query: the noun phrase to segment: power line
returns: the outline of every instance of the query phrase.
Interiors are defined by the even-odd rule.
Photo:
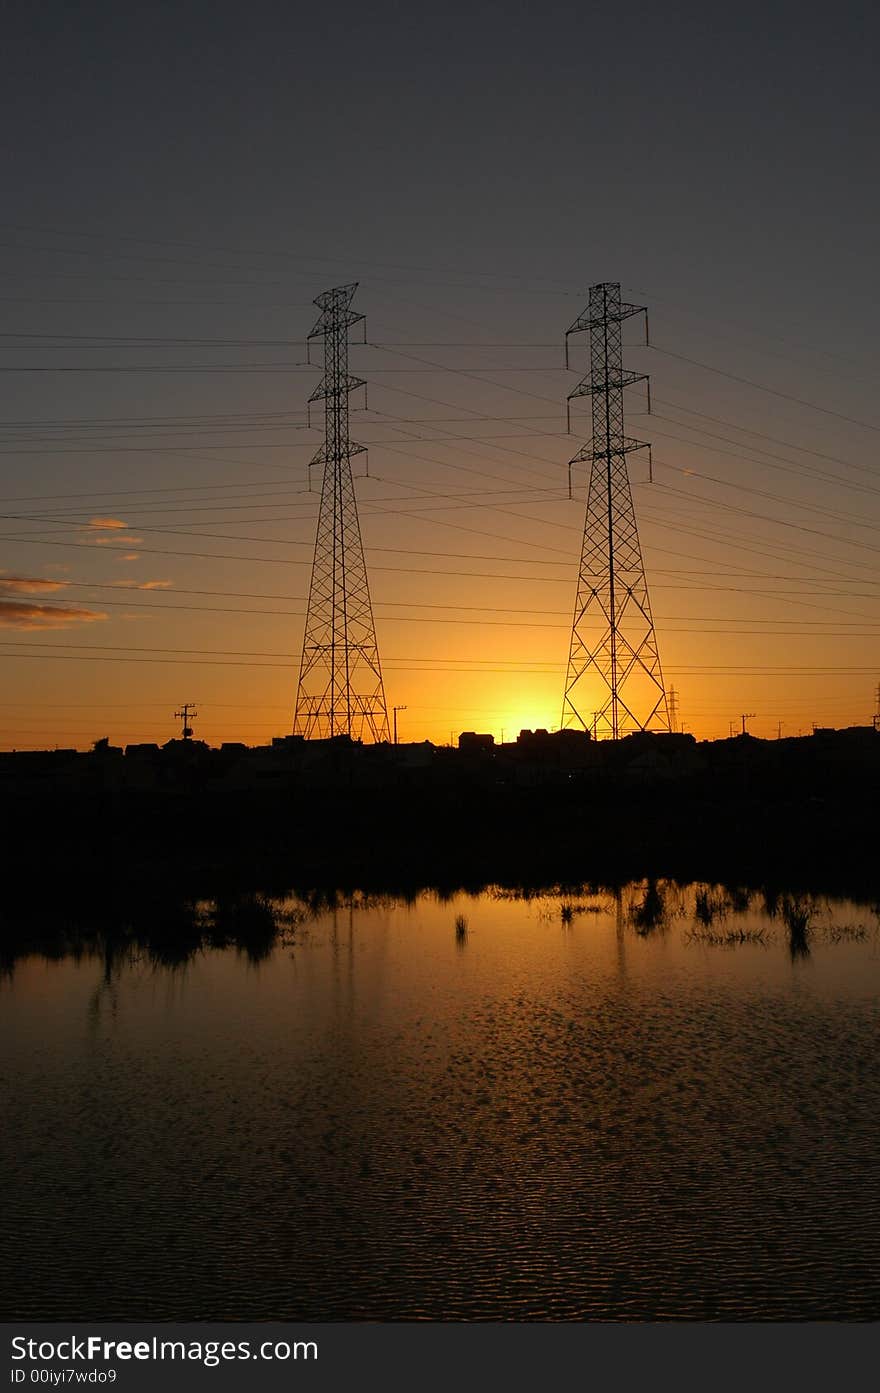
[[[16,418],[0,421],[0,429],[73,427],[99,429],[106,425],[127,425],[149,428],[154,425],[163,426],[179,422],[210,423],[216,421],[240,422],[265,421],[281,418],[286,425],[294,418],[304,423],[309,419],[304,411],[288,410],[228,413],[203,413],[155,416]],[[483,410],[457,409],[470,411],[468,416],[438,417],[403,417],[386,412],[379,413],[388,421],[408,425],[447,423],[473,424],[480,421],[502,423],[510,423],[523,420],[559,420],[559,413],[528,413],[520,415],[509,414],[502,416],[487,414]]]
[[[259,338],[162,335],[158,336],[49,333],[36,333],[16,331],[1,331],[0,339],[9,338],[31,340],[59,339],[65,341],[83,342],[89,345],[97,342],[115,346],[173,345],[235,347],[302,347],[302,338]],[[470,339],[457,341],[446,340],[426,341],[403,340],[395,341],[366,340],[350,345],[354,350],[364,347],[380,349],[411,348],[461,348],[526,350],[537,349],[552,349],[558,353],[559,345],[551,342],[483,341]]]
[[[797,444],[792,441],[742,426],[734,422],[702,412],[681,403],[664,401],[655,397],[654,404],[670,406],[674,409],[684,410],[689,414],[714,423],[730,427],[740,433],[767,440],[772,443],[782,445],[798,452],[808,454],[831,463],[841,464],[845,467],[873,474],[877,472],[869,467],[818,451],[810,447]],[[731,443],[740,443],[721,436],[717,438],[727,440]],[[696,431],[697,427],[687,427]]]
[[[781,391],[751,379],[743,377],[702,361],[662,348],[655,344],[650,344],[651,350],[765,393],[842,421],[873,431],[880,432],[880,425],[849,416],[818,404]]]
[[[6,652],[4,656],[11,659],[28,658],[43,661],[60,660],[94,662],[140,663],[172,665],[243,667],[297,670],[297,664],[289,662],[262,661],[254,662],[253,658],[242,659],[166,658],[151,653],[143,657],[123,657],[89,653],[85,654],[72,653]],[[802,678],[838,677],[842,675],[874,675],[877,665],[868,666],[800,667],[761,668],[738,666],[697,666],[676,664],[669,668],[670,673],[707,676],[720,675],[756,676],[789,680],[794,676]],[[388,671],[411,672],[426,671],[388,664]],[[499,670],[499,675],[511,675],[505,670]],[[443,670],[454,673],[460,669],[450,668]],[[3,641],[4,648],[9,646]]]
[[[12,374],[31,373],[92,373],[123,374],[127,373],[166,374],[197,372],[209,374],[238,372],[246,374],[283,372],[288,373],[313,373],[313,369],[299,362],[248,363],[130,364],[99,365],[95,364],[34,365],[18,366],[0,365],[0,373]],[[435,376],[440,371],[473,377],[475,373],[464,369],[455,369],[438,364],[435,368],[394,368],[370,369],[370,374],[394,375],[420,373]],[[562,370],[557,367],[529,366],[492,366],[483,370],[499,373],[520,372],[552,372],[560,375]],[[477,378],[503,390],[511,390],[498,383],[492,383],[487,379]],[[532,397],[537,394],[523,393]]]
[[[380,567],[374,570],[419,575],[443,576],[489,580],[506,580],[564,584],[570,584],[569,580],[563,577],[528,576],[514,574],[402,567]],[[248,555],[164,549],[138,546],[138,554],[213,560],[232,560],[261,565],[308,565],[307,561],[292,558],[256,557]],[[81,548],[99,550],[103,553],[124,550],[123,548],[102,547],[97,544],[66,542],[22,537],[6,533],[0,539],[15,542],[23,545],[50,546],[71,549]],[[741,587],[689,584],[685,586],[659,586],[655,588],[707,589],[758,596],[762,598],[776,598],[776,595]],[[806,607],[835,613],[839,612],[828,607],[802,601]],[[696,532],[691,529],[679,529],[691,535],[706,536],[710,534]],[[834,590],[833,595],[848,596],[850,592]],[[792,599],[785,599],[784,603],[800,603]],[[793,593],[811,595],[815,591]],[[655,547],[655,550],[666,551],[670,549]],[[756,552],[761,555],[771,555],[766,552]],[[874,598],[869,595],[860,597]]]
[[[689,502],[696,502],[699,506],[718,509],[761,521],[768,522],[778,527],[783,527],[851,547],[880,554],[880,547],[839,534],[826,532],[795,522],[751,510],[738,505],[709,498],[696,497],[685,490],[658,483],[656,487],[667,493],[686,498]],[[742,489],[747,492],[760,492],[752,489]]]
[[[725,324],[746,337],[778,343],[791,348],[803,349],[804,345],[766,331],[744,326],[733,321],[721,318],[713,311],[711,321],[712,325]],[[655,302],[669,307],[702,324],[708,322],[704,316],[677,303],[644,291],[633,291],[632,293],[648,298]],[[847,380],[852,380],[851,367],[857,360],[823,349],[816,348],[812,342],[807,345],[809,351],[817,354],[821,357],[846,364],[848,368]],[[764,352],[793,364],[802,370],[804,365],[793,358],[765,349]],[[731,335],[720,335],[704,329],[703,335],[729,343]]]
[[[459,267],[428,266],[370,261],[362,258],[318,256],[294,253],[288,248],[281,249],[237,248],[215,246],[211,250],[240,257],[265,256],[300,263],[334,264],[343,266],[358,265],[392,270],[413,271],[418,273],[464,275],[489,280],[528,280],[530,284],[536,280],[543,280],[558,293],[569,293],[562,290],[560,283],[530,273],[528,277],[492,270],[473,271]],[[128,234],[77,230],[66,227],[62,229],[40,225],[36,226],[5,222],[0,225],[12,231],[53,235],[91,240],[123,242],[139,245],[182,247],[204,252],[207,244],[179,239],[154,239]],[[204,262],[200,260],[180,263],[201,266]],[[125,259],[150,260],[155,258],[135,257]],[[51,251],[64,251],[64,248],[45,248]],[[313,270],[302,274],[314,275]]]
[[[722,504],[715,500],[695,497],[688,492],[658,483],[657,487],[664,491],[687,499],[703,507],[716,508],[722,507],[726,510],[731,510],[741,515],[799,531],[831,541],[873,552],[880,552],[879,547],[837,534],[824,532],[808,526],[729,504]],[[289,539],[277,538],[242,537],[232,534],[220,534],[205,532],[192,533],[177,529],[159,527],[150,524],[139,526],[138,530],[172,535],[206,537],[225,540],[250,541],[261,543],[284,545],[302,545]],[[44,514],[0,514],[8,520],[22,519],[30,521],[47,521],[70,527],[68,520],[50,517]],[[570,526],[557,523],[547,519],[542,519],[542,525],[562,528],[566,531],[573,531]],[[510,510],[486,505],[486,511],[506,512]],[[741,488],[745,491],[761,494],[761,490],[754,490],[736,485],[726,485],[733,488]],[[439,495],[428,492],[425,496],[447,498],[461,495]],[[658,462],[674,470],[678,467]],[[456,526],[456,524],[445,523],[441,525]],[[865,564],[851,561],[852,565]],[[385,512],[400,510],[375,510]],[[467,506],[484,507],[480,504]],[[523,540],[508,538],[502,540]],[[545,545],[544,549],[553,549]],[[726,481],[716,480],[722,484]]]
[[[671,616],[661,620],[665,634],[708,634],[759,638],[770,637],[813,638],[818,637],[840,640],[880,638],[880,625],[868,628],[856,621],[830,629],[815,628],[821,621],[739,620],[725,616]],[[435,617],[422,615],[415,617],[387,614],[381,615],[383,623],[410,622],[447,625],[456,624],[478,625],[489,621],[465,620],[450,616],[468,612],[517,616],[504,623],[503,627],[561,628],[565,626],[546,624],[522,624],[518,616],[526,615],[563,616],[565,612],[540,609],[524,609],[515,607],[446,605],[390,600],[375,602],[382,609],[395,608],[450,611],[450,615]],[[304,616],[304,611],[210,605],[200,605],[101,599],[102,605],[125,610],[134,608],[170,612],[201,613],[284,618]],[[68,612],[63,600],[54,605],[58,618],[62,620]],[[76,582],[71,588],[117,589],[111,586],[91,586]],[[0,596],[0,620],[9,597]],[[674,622],[684,622],[695,627],[683,629],[673,627]],[[786,624],[786,628],[750,627],[756,625]],[[519,660],[518,665],[523,670],[529,666],[528,660]],[[289,598],[305,604],[305,596]],[[797,623],[814,627],[791,628]],[[725,627],[704,627],[721,622]],[[51,605],[46,604],[48,617]]]

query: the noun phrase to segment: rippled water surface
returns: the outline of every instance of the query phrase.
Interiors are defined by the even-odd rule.
[[[259,963],[233,948],[203,950],[184,966],[163,967],[141,950],[108,963],[99,955],[21,958],[0,986],[4,1123],[0,1154],[5,1317],[617,1319],[880,1318],[880,942],[875,908],[823,900],[792,907],[706,888],[647,887],[522,898],[504,892],[407,902],[357,900],[309,914]]]

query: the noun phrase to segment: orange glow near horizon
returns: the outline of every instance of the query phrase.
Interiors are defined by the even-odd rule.
[[[109,451],[75,466],[48,464],[40,502],[23,475],[10,488],[9,514],[23,518],[15,538],[9,521],[0,574],[0,651],[6,656],[0,747],[10,749],[167,741],[180,733],[173,714],[184,700],[196,703],[195,736],[213,745],[232,740],[257,745],[291,731],[318,499],[308,488],[306,462],[322,439],[319,416],[309,430],[302,407],[317,375],[298,366],[289,376],[244,374],[218,395],[215,378],[187,380],[186,392],[162,404],[123,377],[110,389],[81,378],[65,389],[78,395],[44,406],[60,416],[143,419],[250,411],[260,423],[224,456],[210,455],[212,424],[194,428],[199,445],[173,459],[189,437],[166,427],[149,479],[143,480],[143,455]],[[565,434],[563,402],[575,379],[548,338],[572,307],[528,304],[532,320],[504,346],[352,347],[352,368],[370,381],[370,410],[352,410],[352,436],[369,446],[369,477],[357,457],[357,491],[388,709],[399,704],[399,740],[447,744],[466,729],[514,740],[520,729],[559,726],[584,519],[585,470],[575,469],[575,499],[567,496],[567,463],[589,430],[582,414]],[[665,683],[676,690],[679,726],[699,739],[727,737],[747,712],[749,732],[768,738],[808,733],[817,725],[871,724],[880,669],[869,512],[874,495],[850,492],[803,460],[857,458],[865,437],[839,420],[792,421],[792,409],[738,388],[635,346],[626,361],[652,372],[656,415],[648,418],[634,398],[629,429],[654,443],[654,484],[640,455],[630,456],[630,473]],[[381,333],[397,345],[423,339],[426,321],[383,301],[381,284],[358,291],[358,308],[378,312]],[[688,332],[658,309],[658,334],[687,348]],[[719,447],[702,427],[711,419],[742,422]],[[789,442],[766,455],[754,433]]]

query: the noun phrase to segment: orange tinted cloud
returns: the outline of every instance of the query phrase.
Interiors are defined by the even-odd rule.
[[[112,583],[119,588],[128,588],[148,591],[167,588],[173,585],[172,581],[165,579],[155,579],[143,581],[138,581],[133,578],[127,577]],[[119,558],[122,560],[140,558],[130,555]]]
[[[37,577],[7,576],[0,574],[0,598],[7,595],[49,593],[65,588],[66,582]]]
[[[97,536],[94,540],[100,545],[115,545],[119,544],[131,546],[139,545],[142,539],[130,534],[127,522],[118,518],[98,516],[91,518],[83,530],[90,533],[104,533],[109,535]]]
[[[66,628],[76,624],[87,623],[107,619],[106,614],[88,609],[4,599],[0,598],[0,627],[6,627],[27,630]]]

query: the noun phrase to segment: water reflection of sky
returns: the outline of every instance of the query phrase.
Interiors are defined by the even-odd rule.
[[[8,1112],[2,1167],[6,1236],[21,1276],[2,1306],[17,1315],[570,1317],[875,1316],[880,1240],[877,1044],[880,943],[876,913],[863,905],[810,901],[805,953],[791,954],[791,926],[758,895],[747,909],[704,897],[698,916],[693,890],[660,885],[661,912],[641,887],[519,899],[503,894],[360,903],[315,913],[258,964],[234,948],[207,950],[177,968],[157,967],[143,950],[117,960],[24,957],[0,989]]]

